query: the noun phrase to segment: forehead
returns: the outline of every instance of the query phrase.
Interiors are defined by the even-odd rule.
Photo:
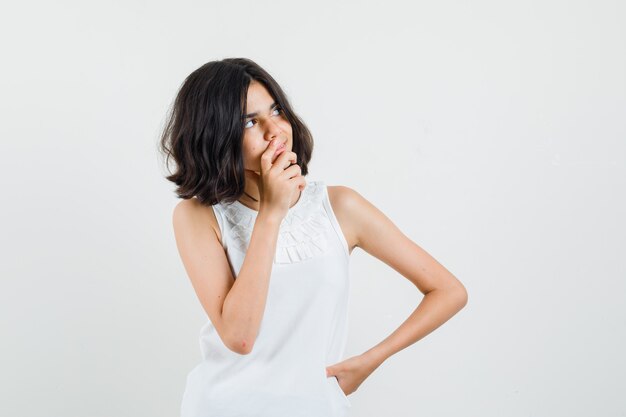
[[[250,83],[247,94],[247,109],[249,112],[258,111],[265,107],[266,103],[270,103],[274,100],[266,88],[259,82],[254,81]]]

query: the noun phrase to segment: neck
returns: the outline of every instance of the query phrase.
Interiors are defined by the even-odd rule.
[[[261,210],[260,209],[260,205],[258,188],[254,186],[254,190],[250,190],[246,187],[244,187],[244,194],[240,197],[239,201],[243,204],[257,211]],[[299,200],[303,191],[300,190],[291,201],[289,207],[293,207]]]
[[[245,191],[244,190],[244,194],[249,198],[256,202],[259,202],[259,199],[252,196]]]

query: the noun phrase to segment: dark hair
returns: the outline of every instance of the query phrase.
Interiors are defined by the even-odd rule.
[[[301,169],[301,175],[306,176],[308,172],[307,165],[312,155],[313,147],[312,135],[304,123],[294,112],[284,92],[275,80],[255,62],[246,58],[228,58],[209,62],[191,73],[183,82],[167,117],[160,141],[160,150],[166,157],[165,162],[168,172],[170,156],[176,162],[176,170],[165,178],[178,186],[175,192],[179,198],[188,199],[195,196],[203,205],[212,205],[220,202],[231,203],[243,195],[245,180],[242,149],[248,87],[252,79],[261,83],[283,110],[283,114],[292,126],[293,140],[292,151],[297,154],[297,162]]]

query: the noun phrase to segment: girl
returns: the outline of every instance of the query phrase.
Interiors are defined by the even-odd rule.
[[[173,212],[173,225],[178,251],[195,292],[209,319],[200,332],[201,362],[188,374],[181,407],[181,417],[338,417],[347,416],[352,404],[348,398],[385,359],[427,335],[457,313],[468,302],[465,287],[446,269],[400,231],[383,213],[349,186],[326,186],[323,181],[305,181],[313,149],[312,135],[301,119],[295,114],[283,90],[273,78],[255,62],[244,58],[232,58],[207,63],[190,74],[181,86],[160,141],[161,150],[175,161],[176,171],[166,178],[176,184],[179,201]],[[426,295],[409,318],[385,340],[358,356],[343,359],[347,330],[350,254],[357,246],[394,268]]]

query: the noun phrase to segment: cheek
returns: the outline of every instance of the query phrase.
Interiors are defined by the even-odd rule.
[[[263,152],[264,152],[265,148],[262,144],[256,144],[249,149],[249,151],[248,155],[249,155],[253,158],[259,157]]]
[[[266,150],[261,141],[249,141],[248,143],[244,143],[242,148],[244,161],[248,164],[250,164],[260,158],[261,154]]]

